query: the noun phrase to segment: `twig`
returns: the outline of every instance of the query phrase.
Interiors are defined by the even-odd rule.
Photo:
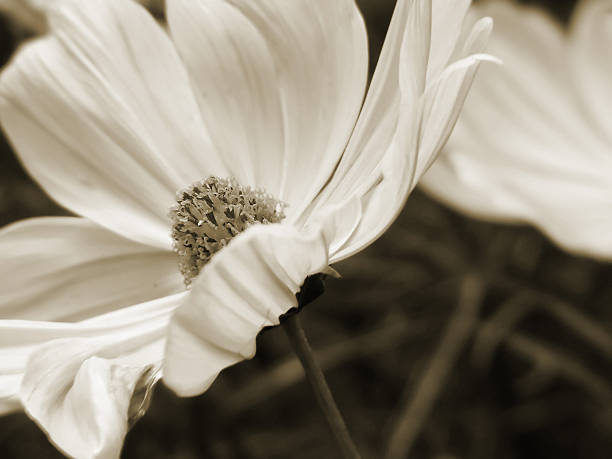
[[[344,457],[348,459],[359,459],[360,455],[351,438],[345,423],[328,386],[322,371],[315,359],[297,314],[293,314],[285,320],[284,327],[295,352],[303,366],[306,376],[317,399],[318,404],[322,411]]]
[[[528,285],[512,279],[508,279],[504,277],[496,279],[497,283],[504,287],[510,288],[530,297],[543,308],[554,316],[569,329],[575,332],[585,340],[598,349],[607,357],[612,359],[612,336],[610,332],[581,312],[579,308],[549,293],[541,291]]]
[[[538,366],[546,371],[551,372],[565,376],[569,380],[585,388],[597,399],[607,404],[612,403],[612,390],[606,380],[594,373],[589,369],[578,361],[556,351],[540,343],[534,339],[516,332],[508,336],[506,343],[510,349],[530,359]]]
[[[323,371],[336,367],[356,358],[361,358],[384,351],[388,350],[405,342],[412,337],[428,330],[424,323],[416,321],[408,321],[404,319],[394,319],[391,323],[357,336],[351,337],[338,343],[334,343],[321,349],[315,349],[314,353]],[[239,412],[247,409],[267,399],[302,380],[305,376],[303,368],[296,357],[292,357],[277,365],[241,389],[232,394],[224,404],[225,415],[232,416]]]
[[[474,363],[478,368],[483,369],[489,366],[496,350],[503,343],[505,338],[512,333],[514,328],[531,310],[532,306],[528,296],[522,293],[518,293],[502,303],[492,317],[482,323],[476,335],[472,349],[471,356]]]
[[[451,319],[439,344],[425,371],[411,396],[402,407],[397,422],[392,431],[386,454],[387,459],[394,459],[407,457],[425,422],[448,376],[475,327],[478,321],[478,313],[485,288],[481,278],[473,274],[468,274],[464,277],[461,287],[459,301],[455,314]]]
[[[521,386],[525,388],[559,375],[563,376],[573,382],[586,388],[596,398],[608,402],[612,401],[612,391],[605,380],[571,357],[518,332],[512,329],[533,309],[534,298],[545,308],[563,321],[569,328],[580,331],[582,335],[609,356],[608,351],[610,336],[597,325],[570,305],[550,295],[529,289],[524,289],[503,304],[491,318],[481,324],[473,347],[472,356],[475,363],[482,367],[489,363],[497,347],[505,344],[511,350],[526,357],[534,363],[533,371],[523,378]]]
[[[542,300],[549,299],[543,303],[543,307],[569,328],[581,336],[588,342],[598,349],[609,358],[612,358],[612,337],[608,331],[587,316],[583,314],[575,307],[564,301],[542,294]]]
[[[555,395],[546,394],[545,397],[519,403],[500,413],[500,420],[502,425],[508,427],[515,434],[519,434],[534,431],[541,429],[545,426],[555,423],[564,423],[569,419],[576,418],[578,411],[584,408],[580,403],[573,400],[568,399],[567,394],[553,394]]]
[[[464,254],[451,249],[450,247],[462,247],[462,244],[452,245],[442,243],[427,237],[423,234],[414,231],[414,228],[407,229],[399,225],[394,227],[394,237],[401,242],[400,250],[423,256],[428,260],[434,263],[439,267],[448,271],[460,271],[465,267],[466,263]]]

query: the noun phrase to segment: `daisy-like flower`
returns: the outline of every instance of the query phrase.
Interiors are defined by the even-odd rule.
[[[489,66],[480,73],[445,152],[422,180],[425,190],[449,205],[476,217],[505,222],[525,222],[536,226],[560,246],[569,251],[598,258],[612,259],[612,87],[609,82],[612,72],[612,0],[581,0],[574,14],[568,31],[542,11],[510,2],[491,2],[475,8],[474,13],[492,15],[496,25],[488,50],[505,61],[503,66]]]
[[[255,337],[263,327],[278,324],[280,316],[296,305],[296,294],[308,276],[328,271],[330,264],[352,255],[373,241],[390,225],[422,173],[427,169],[450,134],[476,70],[491,27],[490,19],[462,27],[469,0],[399,0],[375,74],[362,109],[368,65],[365,25],[353,0],[167,0],[168,35],[142,7],[129,0],[64,0],[50,18],[51,34],[26,46],[2,74],[0,85],[0,120],[26,169],[52,197],[81,217],[31,219],[8,226],[0,234],[2,294],[0,304],[0,408],[5,412],[23,407],[64,453],[78,457],[118,457],[128,422],[141,413],[149,385],[160,376],[180,396],[203,393],[223,368],[255,355]]]

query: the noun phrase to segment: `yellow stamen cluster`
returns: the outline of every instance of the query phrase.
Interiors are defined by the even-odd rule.
[[[240,186],[235,179],[223,179],[212,176],[177,193],[177,204],[172,207],[169,214],[172,221],[172,237],[174,241],[174,248],[179,258],[179,267],[187,287],[214,254],[226,245],[231,239],[251,225],[257,223],[279,223],[284,217],[284,204],[263,191]]]

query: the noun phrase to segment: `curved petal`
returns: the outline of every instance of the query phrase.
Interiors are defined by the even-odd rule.
[[[361,198],[353,196],[337,206],[331,206],[327,208],[325,212],[321,212],[317,213],[309,224],[314,224],[321,227],[325,238],[329,245],[329,251],[330,264],[336,259],[336,255],[345,245],[358,228],[363,218],[364,206]]]
[[[260,187],[289,204],[288,217],[299,214],[304,203],[309,203],[329,178],[340,157],[353,127],[362,101],[367,75],[367,39],[363,21],[353,0],[168,0],[168,15],[171,31],[179,50],[189,69],[198,94],[202,113],[215,143],[231,165],[233,175],[243,184]]]
[[[395,64],[397,82],[387,80],[386,87],[396,87],[396,101],[393,115],[395,119],[392,136],[382,155],[373,163],[366,165],[358,157],[355,164],[361,164],[365,169],[361,178],[351,175],[360,171],[351,168],[343,178],[344,184],[332,191],[331,199],[337,199],[347,193],[353,193],[363,200],[363,216],[359,225],[343,245],[330,257],[333,263],[353,254],[375,240],[390,226],[401,210],[408,196],[423,173],[430,167],[451,133],[480,62],[492,58],[479,54],[486,44],[491,28],[491,21],[485,18],[475,23],[467,34],[460,30],[465,11],[452,12],[452,6],[444,2],[437,4],[430,10],[427,2],[416,1],[406,16],[407,27],[401,42]],[[440,56],[455,60],[447,64],[438,72],[434,70],[442,61]],[[446,34],[455,40],[451,45],[440,38]],[[365,112],[370,109],[367,105],[363,110],[365,119],[377,110],[374,105],[373,112]],[[436,19],[432,15],[442,16]]]
[[[21,382],[22,376],[21,374],[5,374],[3,371],[0,375],[0,416],[6,415],[23,409],[19,397],[19,387]]]
[[[322,193],[321,200],[327,202],[336,199],[344,199],[377,175],[377,168],[389,149],[397,130],[400,116],[400,99],[411,99],[406,103],[416,107],[426,87],[438,78],[442,70],[446,67],[459,38],[465,13],[470,1],[428,0],[399,0],[396,5],[371,85],[352,137],[331,182]]]
[[[185,301],[176,311],[170,325],[163,370],[165,383],[182,397],[200,394],[210,386],[221,370],[242,360],[250,358],[255,354],[255,338],[263,327],[279,324],[279,317],[297,304],[296,295],[307,276],[320,272],[328,265],[327,251],[328,245],[323,234],[318,230],[304,235],[289,225],[272,224],[254,226],[235,238],[221,251],[215,255],[196,280],[191,291]]]
[[[167,211],[173,202],[176,191],[207,175],[227,175],[208,139],[187,75],[167,35],[144,9],[130,0],[64,0],[50,15],[53,34],[25,47],[3,73],[0,82],[0,120],[26,168],[54,199],[71,210],[131,239],[165,248],[171,247]]]
[[[424,182],[426,191],[446,204],[477,218],[505,222],[525,221],[534,225],[563,248],[572,252],[602,259],[612,259],[612,217],[608,211],[612,206],[612,187],[609,183],[593,182],[586,177],[562,177],[548,171],[529,170],[529,163],[520,161],[511,165],[483,163],[466,151],[454,150],[452,156],[432,169],[426,176]],[[552,154],[548,151],[533,149],[528,152],[534,155]]]
[[[76,321],[184,290],[183,280],[178,270],[175,253],[167,251],[161,251],[125,239],[85,219],[66,217],[43,217],[19,222],[4,228],[0,233],[0,252],[3,258],[0,264],[0,319],[40,320],[51,321]]]
[[[451,206],[476,217],[504,221],[525,221],[534,224],[566,249],[599,257],[612,257],[612,242],[609,229],[612,223],[608,210],[612,204],[611,184],[608,171],[612,170],[612,158],[609,147],[598,126],[592,124],[584,114],[567,69],[567,44],[560,26],[541,11],[504,2],[492,4],[475,11],[491,15],[495,22],[495,29],[488,50],[505,61],[503,66],[486,66],[474,85],[460,119],[443,155],[423,178],[422,183],[426,191]]]
[[[28,415],[36,421],[57,447],[70,456],[82,458],[118,458],[130,419],[139,417],[143,400],[139,392],[155,382],[154,373],[158,371],[163,353],[165,331],[173,310],[184,298],[185,292],[70,325],[66,323],[20,321],[0,321],[0,367],[2,375],[12,375],[21,387],[0,387],[0,396],[5,398],[10,390],[19,390],[19,397]]]

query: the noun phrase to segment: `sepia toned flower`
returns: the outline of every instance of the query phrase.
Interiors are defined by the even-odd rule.
[[[0,121],[25,168],[52,198],[81,217],[35,218],[10,225],[1,232],[3,294],[0,301],[0,409],[5,412],[23,407],[64,453],[77,457],[118,457],[128,425],[143,412],[151,386],[159,377],[180,396],[203,393],[223,368],[255,355],[255,337],[263,327],[278,324],[280,316],[297,305],[296,294],[309,275],[334,271],[328,266],[355,253],[374,241],[395,219],[406,199],[449,136],[479,63],[492,25],[488,18],[466,28],[462,23],[470,1],[398,1],[375,74],[362,107],[367,78],[368,55],[365,25],[353,0],[168,0],[169,36],[143,8],[130,0],[67,0],[50,17],[50,34],[25,46],[3,72],[0,82]]]
[[[503,66],[488,66],[479,76],[467,101],[461,118],[441,158],[423,178],[421,183],[426,191],[447,204],[474,217],[504,222],[524,222],[534,225],[565,250],[598,258],[612,259],[612,153],[612,97],[610,53],[612,46],[612,2],[608,0],[583,0],[578,4],[568,31],[541,10],[508,2],[491,2],[474,7],[475,15],[487,14],[493,17],[496,25],[488,50],[505,61]]]

